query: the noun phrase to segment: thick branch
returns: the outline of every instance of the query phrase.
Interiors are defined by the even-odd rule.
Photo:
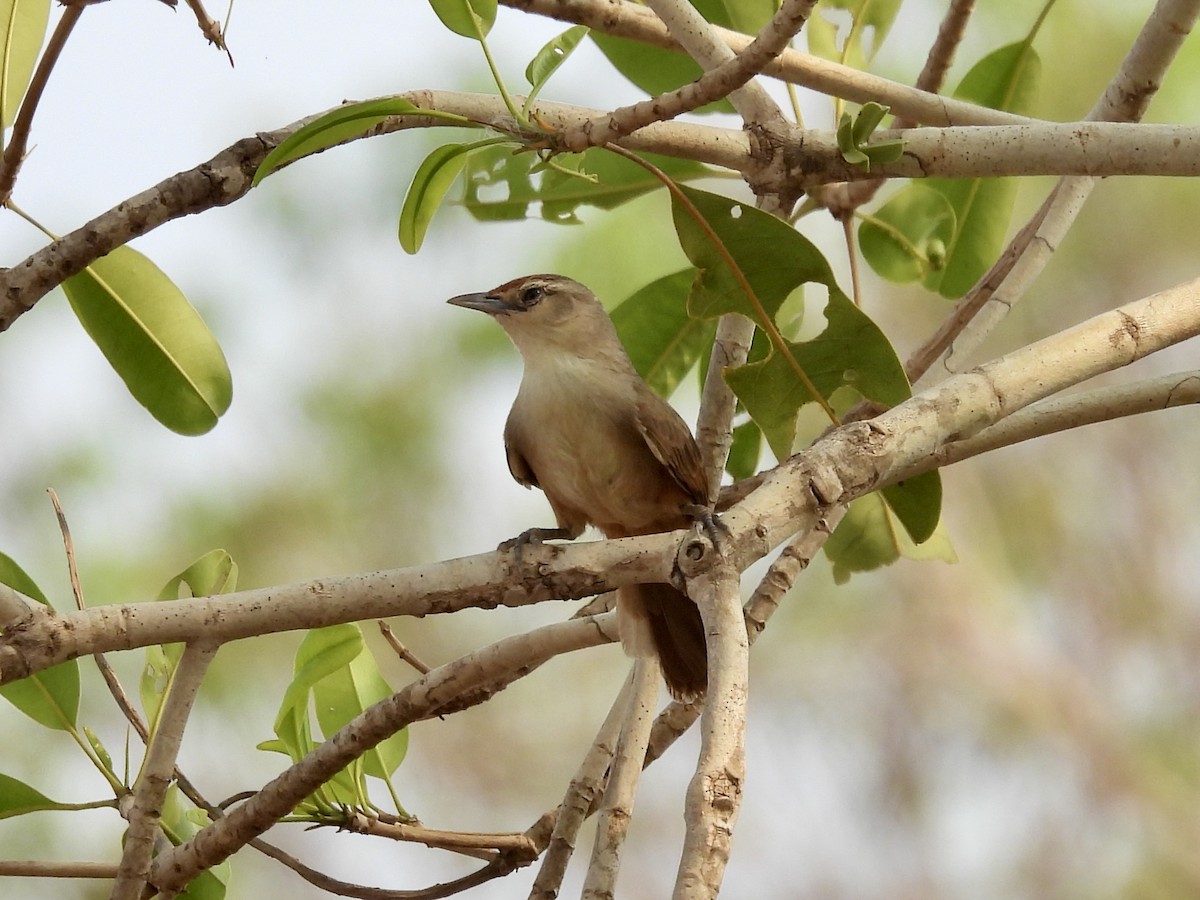
[[[717,897],[729,857],[734,825],[739,811],[745,775],[744,735],[748,688],[748,639],[740,600],[738,573],[707,540],[698,538],[681,549],[679,560],[687,585],[688,595],[697,602],[708,639],[708,688],[701,720],[701,748],[694,777],[690,781],[685,800],[686,835],[673,895],[676,900],[699,900]]]

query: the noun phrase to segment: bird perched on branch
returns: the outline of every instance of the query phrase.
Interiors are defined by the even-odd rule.
[[[485,293],[466,294],[449,299],[450,304],[489,313],[502,327],[524,358],[524,374],[504,432],[509,469],[518,483],[543,490],[555,515],[558,527],[529,529],[516,542],[577,538],[590,523],[610,539],[686,528],[698,512],[710,509],[709,493],[700,455],[690,430],[674,409],[651,389],[634,369],[603,306],[588,288],[559,275],[541,274],[514,279]],[[678,699],[694,699],[706,690],[707,660],[704,629],[696,604],[671,584],[655,583],[620,587],[617,600],[622,645],[631,656],[658,656],[669,692]]]

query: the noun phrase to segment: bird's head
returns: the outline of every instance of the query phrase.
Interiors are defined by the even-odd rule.
[[[615,352],[624,355],[612,323],[599,300],[587,287],[569,278],[552,274],[537,274],[514,279],[487,292],[461,295],[447,300],[450,304],[487,313],[495,318],[528,361],[548,352],[567,352],[578,357],[606,356]]]

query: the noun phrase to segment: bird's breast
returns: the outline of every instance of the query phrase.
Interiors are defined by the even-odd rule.
[[[615,372],[585,360],[573,360],[550,367],[527,369],[507,427],[507,439],[528,462],[538,483],[556,510],[571,509],[609,535],[645,533],[680,527],[684,521],[678,509],[686,499],[670,474],[654,456],[638,429],[633,373]]]

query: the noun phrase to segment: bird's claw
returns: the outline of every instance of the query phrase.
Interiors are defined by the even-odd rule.
[[[566,538],[570,536],[564,528],[530,528],[516,536],[501,542],[497,548],[499,552],[512,552],[517,563],[521,563],[523,551],[530,546],[541,546],[545,540]]]
[[[731,537],[731,532],[711,507],[699,504],[686,506],[684,511],[709,539],[718,553],[723,555],[724,549],[724,537]]]

